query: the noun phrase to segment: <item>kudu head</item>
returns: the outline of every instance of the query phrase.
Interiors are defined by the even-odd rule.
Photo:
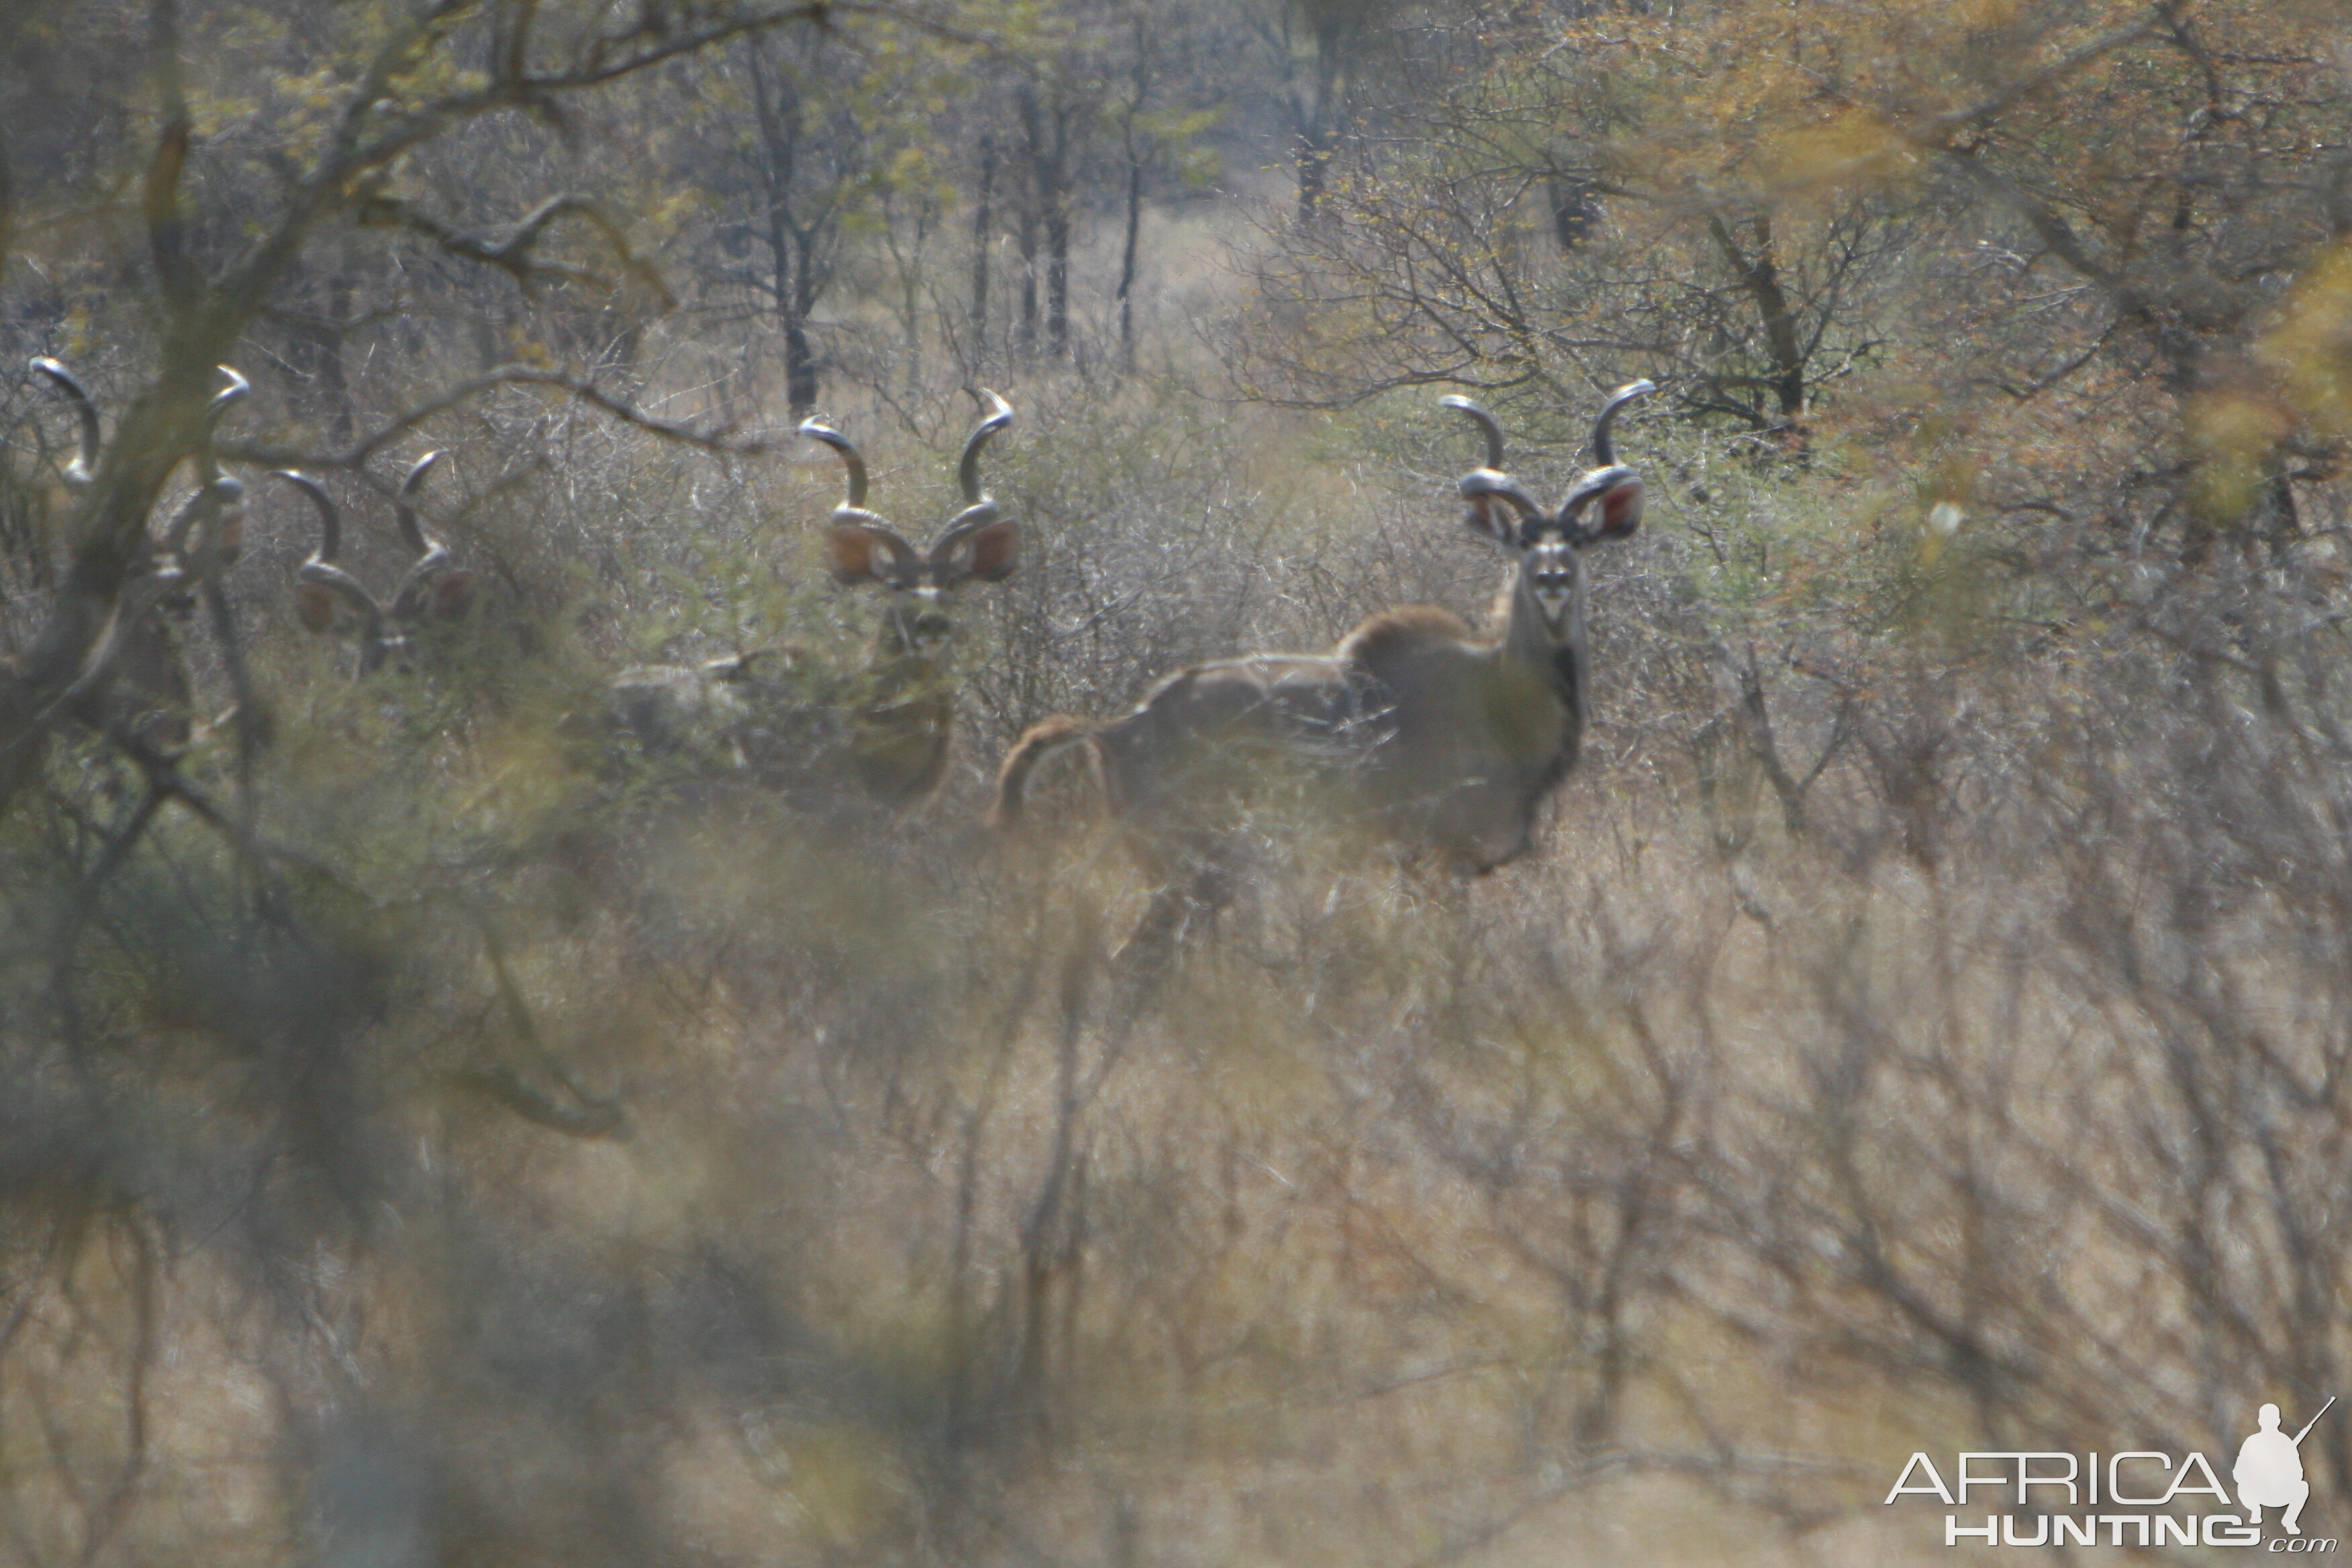
[[[160,531],[149,530],[97,659],[116,690],[128,693],[134,710],[130,721],[151,738],[175,749],[189,738],[192,692],[177,644],[176,624],[186,620],[200,589],[235,562],[240,551],[245,511],[245,486],[221,471],[213,451],[217,427],[228,411],[249,395],[252,387],[239,373],[225,365],[216,367],[226,384],[207,402],[195,449],[198,486]],[[41,357],[29,366],[72,402],[79,420],[78,450],[61,474],[69,490],[79,496],[94,484],[102,458],[102,426],[95,401],[77,376],[56,359]]]
[[[363,678],[409,657],[409,632],[423,623],[462,614],[470,593],[470,576],[454,568],[446,545],[425,532],[412,506],[416,491],[444,453],[436,449],[412,464],[395,495],[394,511],[397,527],[414,559],[389,600],[378,600],[338,561],[342,541],[339,510],[329,492],[311,477],[294,470],[274,471],[272,476],[299,489],[312,503],[320,520],[320,542],[297,573],[297,614],[305,629],[314,633],[327,633],[337,624],[339,608],[356,635],[359,655],[356,673]]]
[[[1548,510],[1504,469],[1504,438],[1497,420],[1478,404],[1461,396],[1445,396],[1441,405],[1464,414],[1478,425],[1486,439],[1486,464],[1458,480],[1458,492],[1468,505],[1464,522],[1473,531],[1513,553],[1519,567],[1512,590],[1513,619],[1532,610],[1548,640],[1558,646],[1581,641],[1585,582],[1580,552],[1600,542],[1627,537],[1638,529],[1644,497],[1642,480],[1631,468],[1617,464],[1612,429],[1616,414],[1628,402],[1655,390],[1654,384],[1643,379],[1620,387],[1608,397],[1597,417],[1591,444],[1598,466],[1582,476],[1556,507]]]
[[[184,608],[188,595],[204,573],[234,564],[241,547],[245,492],[242,483],[222,473],[213,452],[216,430],[226,413],[251,395],[250,383],[232,367],[215,367],[225,383],[205,409],[196,455],[199,486],[159,535],[150,532],[143,572],[164,588],[163,600],[171,607]],[[69,491],[79,496],[96,479],[103,447],[100,415],[88,389],[63,363],[50,357],[31,360],[30,368],[55,385],[74,406],[79,421],[78,451],[61,472]]]
[[[966,439],[957,470],[964,505],[938,534],[927,551],[919,551],[882,517],[864,508],[869,481],[866,466],[853,444],[840,433],[812,419],[800,426],[800,432],[829,446],[841,455],[846,469],[846,496],[833,513],[825,533],[832,576],[843,585],[871,582],[888,595],[880,646],[885,653],[929,655],[941,649],[952,632],[948,597],[967,581],[997,582],[1012,574],[1017,564],[1019,524],[1002,517],[998,505],[982,490],[979,462],[989,439],[1013,421],[1013,410],[993,392],[981,389],[984,416]]]
[[[386,611],[396,625],[405,627],[461,618],[472,601],[472,574],[456,566],[446,544],[424,531],[413,502],[426,478],[446,453],[437,448],[416,460],[404,477],[394,500],[395,523],[413,559]]]

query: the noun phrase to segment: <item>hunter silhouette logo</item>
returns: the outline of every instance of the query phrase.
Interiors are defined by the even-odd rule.
[[[2291,1439],[2279,1430],[2281,1412],[2275,1404],[2264,1403],[2258,1411],[2258,1430],[2245,1439],[2231,1474],[2249,1525],[2259,1527],[2263,1509],[2273,1506],[2284,1510],[2280,1523],[2289,1535],[2301,1535],[2298,1519],[2310,1492],[2304,1473],[2298,1445],[2336,1399],[2333,1396]]]
[[[2333,1395],[2293,1435],[2282,1430],[2280,1406],[2263,1403],[2257,1412],[2257,1429],[2242,1442],[2231,1474],[2236,1503],[2206,1455],[2193,1451],[2180,1456],[2149,1450],[2077,1454],[2062,1451],[1963,1451],[1951,1458],[1950,1482],[1926,1452],[1913,1453],[1883,1501],[1890,1506],[1907,1497],[1933,1498],[1951,1510],[1944,1518],[1944,1545],[1979,1544],[1992,1547],[2237,1547],[2294,1554],[2336,1552],[2336,1538],[2305,1536],[2299,1520],[2310,1495],[2299,1446],[2336,1401]],[[2282,1535],[2263,1541],[2263,1513],[2276,1508]],[[1989,1502],[2000,1511],[1969,1514],[1960,1510]]]

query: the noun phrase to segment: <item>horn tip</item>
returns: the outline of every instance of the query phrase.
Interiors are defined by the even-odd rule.
[[[29,368],[50,380],[79,402],[87,402],[89,395],[79,379],[63,362],[50,356],[36,356],[29,361]]]
[[[211,399],[205,411],[208,418],[217,420],[228,408],[248,397],[253,390],[249,381],[231,366],[221,364],[215,369],[226,379],[226,383]]]

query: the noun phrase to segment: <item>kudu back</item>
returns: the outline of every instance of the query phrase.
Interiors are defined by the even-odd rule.
[[[829,574],[843,587],[871,585],[886,596],[864,668],[828,680],[770,675],[762,666],[803,664],[791,653],[727,658],[698,668],[654,667],[627,671],[613,684],[613,712],[649,752],[674,751],[695,731],[712,732],[734,761],[763,783],[790,791],[813,784],[830,791],[845,784],[865,800],[898,809],[929,799],[945,776],[950,753],[956,690],[951,659],[956,592],[966,584],[1003,582],[1017,567],[1020,530],[982,486],[979,466],[989,441],[1013,422],[1014,411],[992,391],[979,390],[984,416],[965,440],[956,468],[962,505],[924,549],[866,505],[871,482],[863,457],[848,437],[812,418],[799,432],[835,449],[845,466],[845,493],[827,521],[824,541]]]
[[[1267,768],[1306,769],[1327,811],[1369,821],[1413,849],[1436,852],[1465,869],[1483,873],[1528,852],[1540,805],[1576,763],[1590,702],[1584,551],[1636,531],[1643,505],[1640,476],[1617,461],[1612,426],[1620,408],[1654,387],[1638,381],[1610,395],[1594,423],[1594,467],[1549,510],[1504,470],[1504,435],[1492,415],[1465,397],[1443,401],[1475,422],[1486,440],[1486,462],[1458,481],[1466,526],[1513,558],[1491,627],[1481,633],[1436,605],[1397,606],[1368,617],[1326,655],[1262,654],[1192,666],[1160,679],[1131,711],[1104,721],[1051,718],[1026,731],[1002,764],[992,820],[1001,827],[1019,820],[1033,772],[1055,752],[1076,748],[1087,753],[1115,815],[1143,832],[1197,825],[1203,796],[1226,797]]]

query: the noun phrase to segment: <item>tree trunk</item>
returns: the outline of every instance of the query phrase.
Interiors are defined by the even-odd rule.
[[[1016,226],[1016,246],[1022,261],[1020,309],[1015,342],[1017,356],[1024,362],[1034,358],[1037,335],[1038,304],[1036,259],[1037,241],[1034,215],[1024,205]]]
[[[1072,225],[1066,192],[1058,192],[1045,216],[1046,242],[1047,336],[1049,353],[1056,360],[1066,359],[1069,352],[1069,257]]]
[[[1045,329],[1048,352],[1055,359],[1066,358],[1069,344],[1068,272],[1072,227],[1067,163],[1070,110],[1058,103],[1049,110],[1041,105],[1034,89],[1023,87],[1020,100],[1032,198],[1022,226],[1024,260],[1030,264],[1024,286],[1024,349],[1034,350],[1035,329],[1035,229],[1043,228],[1045,276]]]
[[[15,199],[8,145],[5,135],[0,135],[0,279],[4,279],[14,236],[15,217]]]
[[[1297,180],[1297,218],[1303,225],[1311,223],[1317,216],[1324,189],[1328,151],[1318,130],[1302,130],[1296,140],[1294,157]]]
[[[782,323],[785,347],[787,402],[791,416],[795,422],[808,416],[816,405],[821,388],[816,358],[806,332],[806,321],[814,302],[814,291],[805,245],[795,245],[798,265],[794,269]]]
[[[355,427],[354,414],[348,383],[344,355],[344,323],[350,320],[353,291],[349,270],[340,266],[328,285],[325,316],[316,337],[317,368],[320,388],[331,410],[331,435],[339,445],[349,445],[354,438]]]
[[[771,287],[785,351],[785,389],[791,418],[803,418],[815,405],[821,388],[816,363],[805,328],[819,289],[812,256],[814,229],[795,221],[791,191],[801,138],[800,103],[789,82],[774,78],[766,67],[763,39],[756,35],[745,42],[761,138],[761,163],[766,200],[772,261]]]
[[[1315,49],[1312,88],[1289,95],[1295,129],[1294,157],[1297,181],[1297,220],[1304,225],[1317,218],[1328,183],[1328,167],[1341,130],[1341,107],[1349,54],[1360,31],[1359,20],[1347,5],[1326,7],[1309,20]]]
[[[1142,160],[1130,142],[1129,176],[1126,199],[1126,226],[1120,274],[1117,292],[1119,308],[1121,367],[1131,372],[1135,363],[1135,338],[1132,292],[1139,264],[1139,218],[1144,171]]]
[[[1769,216],[1756,220],[1757,251],[1752,258],[1746,254],[1719,217],[1709,217],[1709,232],[1756,304],[1764,328],[1772,373],[1769,378],[1784,427],[1801,428],[1805,410],[1805,360],[1797,321],[1780,281],[1773,254],[1773,230]]]
[[[986,366],[991,255],[993,222],[992,200],[997,153],[992,136],[982,133],[978,145],[979,162],[975,196],[970,319],[972,340],[971,360],[976,366]]]

